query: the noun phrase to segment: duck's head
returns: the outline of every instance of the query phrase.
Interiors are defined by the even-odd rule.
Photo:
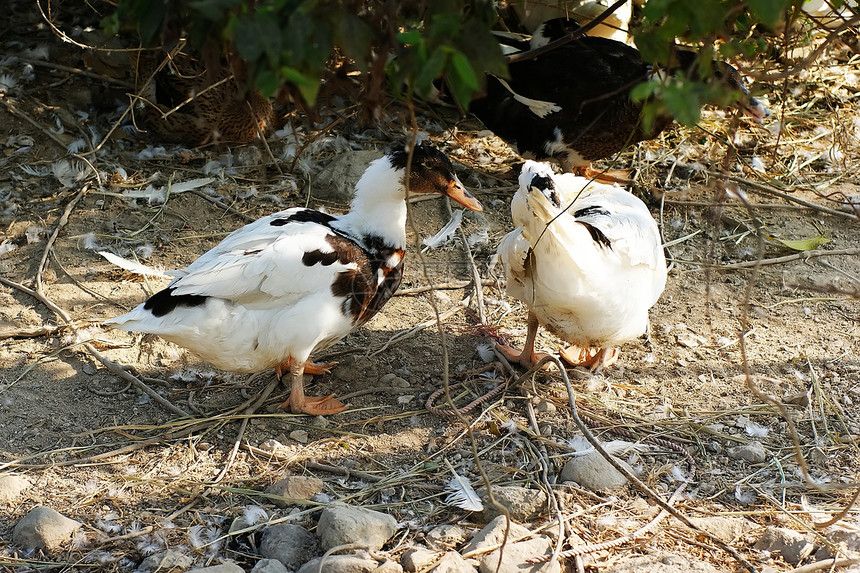
[[[534,32],[530,41],[530,49],[535,49],[541,47],[561,38],[572,32],[576,31],[581,27],[577,21],[572,18],[559,17],[547,20],[540,24]]]
[[[471,210],[481,212],[483,208],[479,201],[467,191],[455,173],[453,165],[446,155],[425,141],[413,149],[409,174],[409,192],[416,194],[438,193],[444,195]],[[389,156],[392,166],[396,169],[405,171],[409,162],[409,152],[405,150],[392,152]]]
[[[554,179],[552,167],[549,163],[527,160],[523,166],[519,179],[520,190],[525,190],[533,211],[540,206],[547,216],[553,216],[561,207],[561,198]]]
[[[770,111],[759,101],[751,96],[739,71],[733,66],[724,62],[712,61],[712,77],[721,82],[729,88],[741,94],[735,104],[757,123],[762,123],[764,119],[770,116]],[[677,50],[676,55],[680,69],[684,70],[688,77],[696,78],[700,76],[698,64],[698,53],[688,50]]]

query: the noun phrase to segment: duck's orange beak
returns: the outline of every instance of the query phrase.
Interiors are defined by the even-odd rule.
[[[483,211],[483,208],[480,202],[467,191],[458,178],[455,177],[448,185],[445,194],[446,196],[467,208],[471,210],[479,212]]]

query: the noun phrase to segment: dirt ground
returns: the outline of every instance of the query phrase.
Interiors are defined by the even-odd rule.
[[[146,134],[122,127],[92,153],[128,106],[128,88],[83,62],[81,50],[53,35],[34,8],[19,9],[0,37],[0,402],[0,474],[19,473],[32,483],[21,503],[0,508],[0,569],[131,570],[148,554],[163,547],[184,547],[200,565],[230,558],[250,569],[257,559],[246,545],[224,542],[214,554],[188,540],[200,524],[222,534],[246,507],[259,504],[275,520],[296,509],[275,506],[262,490],[288,473],[324,478],[326,495],[390,512],[402,525],[392,556],[439,523],[477,524],[480,518],[443,503],[442,489],[451,476],[443,457],[480,484],[470,439],[462,420],[430,414],[424,400],[442,385],[444,360],[433,305],[443,314],[451,383],[466,382],[453,392],[460,406],[514,376],[481,358],[479,347],[501,337],[519,344],[524,339],[526,309],[501,291],[489,266],[498,239],[511,228],[509,205],[520,158],[476,122],[442,109],[419,108],[419,127],[457,162],[461,178],[486,206],[483,216],[465,216],[465,233],[476,238],[470,252],[482,279],[485,322],[481,323],[469,256],[456,240],[419,256],[421,242],[450,218],[441,200],[412,203],[408,263],[402,290],[373,321],[325,353],[339,365],[310,384],[309,391],[349,397],[350,409],[325,420],[287,414],[277,408],[286,395],[279,385],[250,417],[242,415],[275,375],[241,376],[214,370],[182,349],[159,340],[104,329],[98,321],[125,312],[167,281],[141,278],[111,265],[97,251],[109,251],[162,269],[182,268],[246,220],[303,203],[341,213],[347,205],[315,196],[314,177],[346,149],[382,149],[404,139],[409,125],[403,107],[392,103],[374,128],[361,125],[345,100],[334,98],[316,127],[295,111],[268,143],[230,149],[191,149],[150,140]],[[858,57],[839,47],[828,51],[826,67],[809,68],[783,82],[756,84],[775,114],[761,126],[717,110],[707,110],[700,129],[677,128],[620,156],[620,163],[637,168],[635,192],[649,201],[673,260],[667,289],[651,313],[652,341],[625,344],[618,363],[597,376],[571,369],[580,412],[597,421],[593,431],[604,440],[663,438],[689,451],[696,467],[666,446],[632,456],[645,484],[668,497],[685,477],[691,480],[677,508],[687,516],[743,516],[762,528],[778,524],[806,533],[847,506],[857,483],[860,387],[857,294],[860,290],[860,228],[847,201],[860,201]],[[466,413],[483,467],[495,484],[540,488],[541,447],[548,451],[550,478],[557,476],[576,430],[558,372],[550,371],[514,385]],[[632,488],[599,498],[577,489],[557,487],[566,511],[585,510],[568,525],[588,542],[605,541],[631,531],[650,519],[633,504],[646,495]],[[47,505],[86,524],[72,548],[42,557],[12,545],[12,527],[36,505]],[[708,541],[665,526],[645,539],[595,556],[595,567],[659,548],[732,569],[734,561]],[[102,356],[122,364],[189,417],[180,417],[110,371],[84,345],[88,340]],[[754,466],[726,455],[728,447],[755,440],[765,445],[767,460]],[[205,177],[212,181],[152,203],[146,199],[149,190]],[[791,569],[779,559],[768,562],[744,539],[734,548],[754,564]],[[803,480],[788,421],[793,422],[810,476],[823,490]],[[87,42],[85,23],[71,17],[60,24],[79,42]],[[360,479],[321,470],[318,463],[369,474]],[[529,404],[554,403],[536,412],[537,433],[528,416]],[[551,351],[559,342],[542,331],[537,344]],[[319,504],[308,502],[304,523],[313,526]],[[749,384],[784,408],[783,412],[754,394]],[[26,293],[41,281],[42,301]],[[432,283],[449,287],[433,292],[415,292]],[[599,518],[618,518],[617,526],[601,527]],[[856,508],[842,522],[858,526]],[[806,241],[794,251],[779,241]],[[57,314],[59,308],[74,320],[72,328]],[[320,128],[344,115],[334,130]]]

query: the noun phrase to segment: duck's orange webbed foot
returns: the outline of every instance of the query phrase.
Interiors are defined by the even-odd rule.
[[[569,364],[573,366],[582,366],[596,373],[600,371],[603,367],[609,366],[617,360],[619,352],[617,348],[583,348],[576,345],[573,345],[567,348],[560,349],[559,353],[564,360]]]
[[[572,172],[578,175],[598,182],[609,183],[617,183],[623,185],[629,185],[633,183],[631,176],[632,170],[617,169],[609,170],[603,170],[595,169],[589,165],[573,168]]]
[[[550,354],[539,352],[520,350],[510,346],[497,343],[496,347],[509,361],[517,363],[527,368],[531,368]],[[545,370],[549,368],[549,363],[542,365],[541,369]]]
[[[288,409],[294,413],[302,413],[315,416],[318,415],[330,415],[338,413],[345,409],[346,405],[334,398],[334,394],[322,397],[308,396],[303,396],[295,401],[292,393],[290,398],[279,406],[279,408]]]

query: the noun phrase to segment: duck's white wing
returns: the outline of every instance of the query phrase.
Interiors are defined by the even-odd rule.
[[[644,203],[639,199],[621,188],[610,188],[599,192],[585,195],[568,210],[578,222],[589,226],[593,229],[592,236],[599,244],[605,238],[613,251],[632,265],[644,264],[654,269],[665,268],[665,261],[658,227]]]
[[[328,225],[334,217],[305,209],[290,209],[263,218],[237,230],[186,268],[172,273],[177,277],[171,284],[174,295],[189,295],[208,296],[246,303],[260,302],[276,298],[286,305],[308,294],[330,288],[337,273],[357,268],[348,255],[360,252],[355,245],[335,233]]]

